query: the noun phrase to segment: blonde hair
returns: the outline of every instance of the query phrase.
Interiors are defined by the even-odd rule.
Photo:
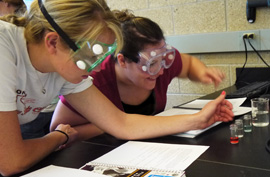
[[[121,30],[119,21],[115,17],[113,13],[112,13],[104,0],[43,0],[43,4],[49,14],[60,27],[74,42],[79,41],[82,39],[87,40],[94,40],[107,28],[111,29],[114,33],[116,37],[117,41],[117,52],[122,48],[123,42]],[[51,26],[42,13],[39,8],[38,1],[39,0],[35,0],[31,5],[30,11],[24,15],[26,16],[21,18],[19,17],[13,16],[3,19],[19,26],[24,26],[25,30],[24,34],[27,42],[34,43],[40,43],[43,39],[44,35],[46,31],[55,31],[55,29]]]

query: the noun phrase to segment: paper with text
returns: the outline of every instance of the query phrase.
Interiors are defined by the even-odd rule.
[[[106,154],[98,158],[93,161],[89,162],[89,165],[94,164],[105,164],[114,166],[127,167],[129,166],[138,168],[140,169],[157,170],[183,171],[204,152],[210,147],[208,146],[192,145],[172,144],[160,143],[144,142],[132,141],[128,141],[128,142],[120,146]]]
[[[230,101],[233,106],[233,111],[235,116],[241,115],[247,113],[251,111],[251,108],[249,107],[240,107],[240,105],[248,98],[235,98],[233,99],[225,99],[229,101]],[[209,102],[213,100],[208,100],[198,99],[193,101],[192,101],[186,104],[184,104],[177,107],[180,108],[186,108],[197,109],[201,109]]]
[[[179,108],[171,108],[156,115],[159,116],[166,116],[179,115],[190,114],[194,114],[200,111],[201,110],[197,110],[202,108],[209,102],[213,100],[202,100],[198,99],[186,104],[179,106]],[[249,107],[240,107],[240,105],[247,99],[245,98],[238,98],[234,99],[226,99],[231,102],[233,106],[233,112],[235,116],[237,116],[245,114],[251,111],[251,108]],[[191,130],[183,133],[175,134],[174,136],[184,137],[189,138],[193,138],[199,135],[209,129],[223,122],[217,122],[204,129],[198,130]]]
[[[48,166],[43,168],[28,174],[21,177],[108,177],[105,175],[97,174],[92,172],[76,169],[64,167],[57,166],[51,165]]]

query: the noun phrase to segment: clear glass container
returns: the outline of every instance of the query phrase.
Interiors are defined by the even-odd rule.
[[[230,143],[233,144],[238,144],[239,142],[239,138],[237,132],[237,125],[233,124],[231,124],[230,127]]]
[[[237,134],[239,138],[242,138],[244,136],[243,121],[242,119],[237,119],[236,121],[235,119],[235,124],[237,127]]]

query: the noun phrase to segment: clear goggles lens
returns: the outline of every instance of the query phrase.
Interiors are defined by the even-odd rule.
[[[150,75],[154,75],[158,73],[161,69],[162,67],[166,69],[170,67],[174,61],[175,57],[175,49],[171,46],[167,44],[165,44],[162,48],[151,50],[143,51],[139,53],[140,58],[140,62],[138,63],[142,70],[149,73]]]
[[[72,57],[77,67],[83,70],[90,72],[97,66],[103,62],[108,55],[110,55],[116,51],[117,45],[116,41],[112,44],[105,44],[97,41],[93,43],[88,41],[86,42],[84,42],[83,45],[80,45],[80,49],[74,53],[73,53],[71,57]]]

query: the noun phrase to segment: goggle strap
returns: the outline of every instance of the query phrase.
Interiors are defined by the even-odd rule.
[[[114,46],[115,44],[116,43],[112,44],[108,44],[104,43],[98,41],[98,43],[99,43],[104,46],[111,47],[109,46]]]
[[[109,51],[107,52],[100,58],[94,63],[93,63],[87,71],[90,72],[91,71],[98,65],[105,60],[105,58],[111,54],[115,51],[117,46],[115,42],[112,46],[114,47]],[[108,44],[106,45],[110,45],[112,44]]]
[[[74,52],[78,50],[79,49],[77,45],[72,41],[64,31],[60,28],[49,14],[46,9],[42,3],[42,0],[38,0],[39,7],[42,13],[47,20],[50,24],[63,39],[69,46]]]
[[[91,65],[87,71],[88,72],[92,71],[95,67],[105,60],[105,59],[108,55],[107,56],[103,55],[103,56],[96,61],[96,62]]]

